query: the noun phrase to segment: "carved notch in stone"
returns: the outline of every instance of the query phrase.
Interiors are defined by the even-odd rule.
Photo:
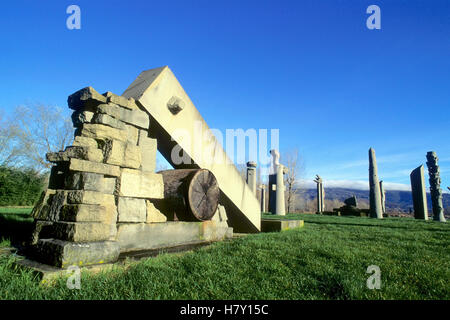
[[[177,114],[184,109],[185,104],[184,101],[179,98],[175,96],[172,96],[172,98],[170,98],[167,104],[167,106],[171,113],[175,115]]]

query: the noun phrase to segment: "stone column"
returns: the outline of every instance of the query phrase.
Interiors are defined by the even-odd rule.
[[[251,161],[247,162],[247,172],[246,181],[252,191],[255,195],[256,197],[256,170],[257,164],[254,162]]]
[[[268,211],[273,214],[277,213],[276,212],[276,190],[277,188],[276,183],[276,179],[277,175],[275,174],[269,174],[269,184],[268,195],[269,199],[268,204]]]
[[[369,150],[369,176],[370,198],[370,217],[375,218],[382,219],[383,217],[381,199],[381,195],[379,182],[378,178],[375,151],[372,147]]]
[[[379,183],[380,187],[381,201],[382,209],[382,213],[384,214],[386,213],[385,200],[385,192],[383,184],[383,181],[380,181]]]
[[[322,212],[326,211],[325,210],[325,193],[323,185],[323,183],[321,183],[321,192],[322,200],[321,198],[322,208]]]
[[[422,165],[412,171],[410,175],[412,195],[413,201],[414,211],[414,215],[415,219],[421,219],[428,220],[428,211],[426,193],[424,175],[424,169],[423,165]]]
[[[316,175],[314,182],[316,182],[317,186],[317,213],[321,214],[324,210],[323,211],[324,206],[323,201],[323,191],[322,178],[318,175]]]
[[[427,163],[429,175],[430,190],[431,196],[433,215],[433,220],[442,222],[446,221],[444,216],[442,198],[442,190],[440,187],[441,180],[440,176],[440,172],[438,162],[438,157],[434,151],[427,152]]]
[[[266,212],[265,207],[265,187],[267,187],[263,184],[260,185],[261,195],[261,212]]]
[[[285,200],[284,173],[284,166],[280,164],[279,164],[277,168],[276,181],[276,203],[275,214],[278,215],[285,215]]]

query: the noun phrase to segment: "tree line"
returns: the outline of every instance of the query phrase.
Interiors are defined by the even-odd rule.
[[[46,186],[49,170],[52,165],[45,158],[46,153],[64,150],[66,146],[71,144],[73,140],[73,128],[70,116],[64,113],[63,109],[56,106],[37,104],[39,105],[23,105],[16,107],[10,114],[0,113],[0,206],[22,206],[33,205],[37,200],[41,192]]]

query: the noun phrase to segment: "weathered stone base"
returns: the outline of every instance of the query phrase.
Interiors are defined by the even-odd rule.
[[[56,239],[42,239],[37,242],[34,248],[32,255],[36,261],[60,268],[66,268],[72,265],[82,266],[109,263],[114,262],[118,259],[120,252],[120,248],[118,243],[114,241],[107,241],[93,242],[77,243],[64,241]]]
[[[190,222],[172,221],[164,223],[118,223],[118,230],[116,239],[120,246],[121,252],[152,249],[196,242],[201,241],[217,241],[232,237],[232,228],[229,228],[227,224],[214,221],[196,222]]]
[[[42,284],[47,284],[49,285],[53,283],[60,277],[67,277],[73,274],[69,270],[63,269],[45,264],[35,261],[28,259],[24,258],[18,260],[14,263],[15,267],[20,269],[27,270],[31,270],[38,278]],[[87,271],[91,273],[97,273],[103,271],[107,271],[112,270],[116,265],[112,263],[106,263],[104,264],[92,265],[80,267],[82,271]]]
[[[300,228],[304,226],[304,221],[302,220],[284,220],[266,219],[262,219],[261,222],[261,232],[278,232],[296,228]]]

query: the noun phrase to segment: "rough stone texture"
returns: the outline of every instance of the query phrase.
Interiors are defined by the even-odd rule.
[[[65,180],[68,173],[68,162],[60,162],[53,166],[50,171],[50,175],[49,180],[48,189],[54,189],[52,190],[60,189],[64,189],[65,184]]]
[[[87,123],[91,123],[92,119],[94,115],[94,112],[85,110],[79,110],[81,111],[76,111],[72,113],[71,119],[72,119],[73,126],[77,128],[82,126],[83,124]]]
[[[145,172],[154,172],[156,168],[157,141],[156,139],[149,138],[147,130],[139,130],[139,138],[138,145],[140,149],[142,162],[141,170]]]
[[[70,163],[69,170],[73,171],[86,172],[102,174],[104,175],[118,177],[120,176],[120,167],[107,164],[93,162],[79,159],[71,158]]]
[[[116,182],[116,178],[109,177],[105,177],[100,174],[85,172],[75,172],[67,175],[65,183],[66,189],[73,190],[77,190],[96,191],[102,193],[109,194],[113,194],[115,190]]]
[[[122,96],[120,96],[108,91],[109,92],[107,92],[103,94],[107,99],[107,103],[112,103],[131,110],[139,110],[139,108],[136,103],[134,99],[128,99]]]
[[[125,123],[110,116],[106,114],[97,113],[93,116],[92,121],[92,123],[97,124],[101,124],[105,125],[121,130],[125,130]]]
[[[84,124],[81,128],[77,130],[75,134],[76,136],[80,135],[85,137],[97,139],[107,139],[123,141],[123,142],[127,141],[127,134],[126,130],[120,130],[106,125],[100,124]]]
[[[369,176],[370,198],[370,217],[375,218],[382,219],[383,217],[381,198],[380,187],[378,177],[376,159],[375,152],[373,148],[369,148]]]
[[[426,194],[426,189],[424,175],[424,169],[423,165],[422,165],[412,171],[410,175],[412,195],[413,200],[414,212],[414,217],[417,219],[421,219],[428,220],[428,210]]]
[[[432,204],[433,216],[433,220],[442,222],[446,222],[444,215],[443,205],[442,198],[442,190],[440,187],[441,182],[440,173],[438,162],[438,157],[434,151],[429,151],[431,152],[427,152],[427,163],[429,175],[430,191]]]
[[[386,203],[385,194],[386,196],[384,188],[383,181],[381,181],[379,182],[380,188],[381,201],[382,207],[382,213],[385,214],[386,212],[386,210],[385,201]]]
[[[72,204],[68,205],[64,205],[61,209],[59,221],[76,222],[95,222],[112,223],[112,217],[115,215],[112,210],[109,210],[104,206],[96,204]]]
[[[111,144],[111,148],[109,153],[105,156],[105,160],[107,164],[117,165],[123,168],[127,168],[138,169],[141,165],[141,149],[137,146],[129,142],[125,143],[115,140],[113,140]]]
[[[304,225],[304,221],[302,220],[282,220],[266,219],[262,219],[261,222],[261,231],[264,232],[279,232],[291,229],[303,227]]]
[[[65,161],[70,161],[71,158],[75,158],[77,159],[95,162],[103,162],[103,154],[101,150],[96,147],[76,146],[68,146],[65,151],[59,152],[55,152],[47,153],[46,156],[47,161],[55,163]]]
[[[50,194],[47,201],[47,204],[43,206],[39,213],[36,213],[36,219],[40,220],[55,221],[59,220],[59,216],[62,206],[66,204],[66,199],[67,193],[63,190],[56,190],[55,194]]]
[[[53,223],[55,223],[51,221],[35,220],[33,226],[33,231],[30,240],[30,245],[34,245],[41,239],[54,238]]]
[[[160,223],[165,222],[167,221],[167,217],[163,214],[155,207],[153,203],[148,200],[146,200],[146,213],[147,211],[146,219],[146,223]]]
[[[57,239],[75,242],[81,242],[102,241],[110,239],[111,231],[111,226],[107,224],[103,223],[93,222],[66,222],[56,221],[54,225],[56,237]]]
[[[122,252],[130,251],[151,249],[190,243],[195,243],[201,241],[216,241],[225,239],[225,237],[231,235],[228,226],[218,225],[215,221],[195,222],[169,222],[163,223],[118,223],[117,241],[119,242]]]
[[[221,191],[222,203],[226,207],[231,226],[238,232],[259,232],[261,215],[259,202],[234,165],[228,158],[225,151],[214,136],[204,142],[201,152],[195,152],[198,145],[190,142],[180,136],[176,137],[174,133],[180,129],[185,130],[188,136],[195,137],[199,126],[193,124],[201,124],[202,128],[207,131],[208,126],[168,66],[142,72],[139,76],[122,95],[127,98],[134,98],[137,104],[152,117],[152,128],[157,129],[152,132],[158,140],[158,149],[174,168],[179,169],[185,167],[186,163],[175,163],[171,156],[174,145],[178,144],[183,153],[192,160],[195,167],[211,170],[217,180]],[[183,110],[175,115],[169,109],[167,104],[173,96],[180,98],[185,104]]]
[[[120,248],[118,243],[113,241],[107,241],[84,243],[76,243],[68,242],[56,239],[42,239],[37,243],[34,254],[38,261],[62,268],[66,268],[72,265],[81,266],[114,262],[118,259],[120,252]]]
[[[139,144],[138,143],[139,135],[139,129],[131,125],[126,125],[125,132],[126,130],[126,141],[135,145]]]
[[[129,197],[143,198],[154,199],[162,199],[164,194],[164,188],[162,175],[154,173],[148,172],[142,172],[138,170],[128,169],[122,169],[120,181],[120,187],[119,194],[120,196]]]
[[[141,199],[124,197],[119,197],[118,202],[118,222],[145,222],[147,214],[147,208],[145,199]]]
[[[115,205],[115,200],[114,195],[110,194],[106,194],[99,192],[83,190],[79,190],[75,191],[69,191],[67,195],[67,203],[72,204],[99,204],[111,206]]]
[[[96,90],[91,87],[86,87],[76,92],[68,97],[68,107],[74,110],[78,110],[84,108],[94,108],[100,104],[106,103],[107,98],[98,93]]]
[[[88,147],[97,148],[98,146],[98,144],[96,140],[95,139],[82,136],[76,136],[73,143],[73,146],[84,146]]]
[[[39,199],[33,208],[33,209],[30,215],[35,219],[39,219],[39,218],[43,213],[42,211],[46,209],[49,210],[50,203],[49,200],[56,192],[56,190],[48,189],[44,191],[41,194]]]
[[[99,113],[107,114],[114,118],[124,122],[135,126],[140,128],[147,129],[149,128],[149,116],[145,112],[138,110],[130,110],[121,107],[115,104],[110,103],[106,104],[98,105],[97,109]]]

